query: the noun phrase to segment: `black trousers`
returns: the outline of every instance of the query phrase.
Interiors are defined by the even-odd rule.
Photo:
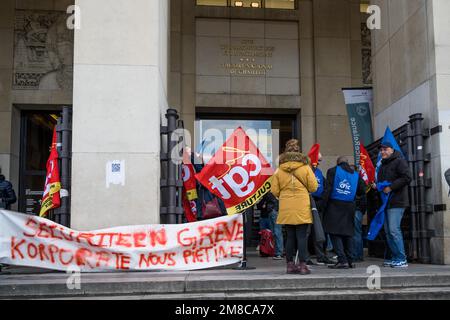
[[[353,237],[349,236],[345,236],[329,234],[335,251],[338,257],[338,263],[347,263],[351,264],[352,262],[352,247],[353,243],[352,242]]]
[[[299,258],[299,262],[306,262],[308,258],[307,241],[307,235],[308,229],[310,225],[308,224],[301,225],[286,225],[287,238],[286,249],[286,258],[287,262],[293,262],[295,257],[298,249]]]

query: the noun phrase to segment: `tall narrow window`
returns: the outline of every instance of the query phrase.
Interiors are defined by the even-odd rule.
[[[228,1],[226,0],[197,0],[197,5],[208,6],[228,6]]]
[[[223,6],[249,8],[254,8],[283,9],[296,9],[296,0],[197,0],[197,5],[202,6]]]
[[[296,9],[295,0],[265,0],[265,8],[280,9]]]

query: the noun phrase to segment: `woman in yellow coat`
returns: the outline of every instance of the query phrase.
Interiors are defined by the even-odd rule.
[[[282,224],[286,226],[287,236],[286,252],[287,268],[287,273],[311,274],[306,264],[307,256],[307,233],[308,229],[313,222],[312,218],[310,198],[309,194],[313,193],[317,190],[318,186],[317,180],[310,166],[308,157],[300,153],[298,140],[293,139],[287,142],[285,152],[280,157],[279,161],[280,165],[278,169],[275,173],[272,180],[272,194],[279,199],[279,212],[277,224]],[[297,248],[299,255],[299,264],[295,266],[294,259]]]

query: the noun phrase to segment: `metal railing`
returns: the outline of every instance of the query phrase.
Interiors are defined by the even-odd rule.
[[[53,211],[54,222],[70,228],[70,214],[71,192],[71,175],[72,143],[72,108],[64,105],[61,116],[57,121],[57,128],[56,126],[59,160],[61,187],[61,206]]]
[[[178,159],[174,159],[174,151],[179,152],[178,156],[182,157],[183,147],[184,138],[177,129],[183,129],[183,122],[179,120],[179,116],[177,110],[173,109],[168,109],[166,114],[167,122],[167,126],[161,126],[161,152],[160,156],[161,164],[161,179],[160,183],[161,197],[161,204],[160,211],[161,223],[166,224],[181,224],[183,218],[184,212],[182,204],[182,190],[183,186],[182,175],[182,165]]]

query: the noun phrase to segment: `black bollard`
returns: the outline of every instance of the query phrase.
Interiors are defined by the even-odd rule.
[[[257,268],[248,266],[247,255],[247,216],[248,210],[247,210],[242,213],[243,217],[243,227],[244,225],[243,233],[243,257],[238,267],[233,268],[233,270],[253,270]]]

